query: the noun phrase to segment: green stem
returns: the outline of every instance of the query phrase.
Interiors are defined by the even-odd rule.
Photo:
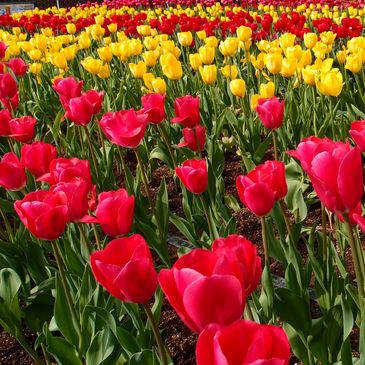
[[[79,223],[77,224],[80,232],[83,243],[87,250],[89,254],[89,256],[92,252],[92,247],[90,242],[87,237],[82,223]]]
[[[353,234],[353,232],[351,224],[349,220],[348,213],[344,214],[345,224],[348,236],[350,246],[352,254],[352,257],[354,266],[358,289],[359,303],[360,311],[362,311],[363,306],[364,294],[364,290],[363,279],[361,273],[360,265],[364,263],[359,263],[358,251],[356,247],[356,243]]]
[[[209,208],[206,203],[204,198],[202,194],[200,194],[199,197],[202,203],[204,211],[207,221],[209,229],[210,237],[211,239],[215,239],[219,238],[219,235],[217,231],[216,226],[212,221],[212,217],[210,213]]]
[[[50,357],[43,343],[42,342],[41,347],[45,361],[47,365],[52,365],[52,362]],[[40,335],[39,333],[38,335]]]
[[[14,235],[12,231],[12,229],[8,220],[5,213],[3,211],[0,205],[0,215],[2,216],[6,230],[11,242],[14,242]]]
[[[98,234],[97,229],[95,224],[92,224],[92,227],[94,234],[97,246],[97,249],[100,250],[101,250],[101,244],[100,239]]]
[[[83,127],[83,129],[85,132],[86,137],[88,142],[91,155],[94,167],[95,172],[96,174],[97,180],[99,183],[101,182],[99,172],[98,165],[97,163],[93,145],[91,139],[89,130],[87,126]]]
[[[158,326],[155,320],[152,312],[150,307],[148,303],[147,303],[142,304],[142,305],[146,313],[151,325],[157,344],[160,356],[160,358],[162,365],[168,365],[168,360],[165,346],[161,337],[160,332],[158,328]]]
[[[160,132],[165,143],[167,147],[171,158],[174,166],[175,169],[177,165],[177,163],[173,151],[171,147],[171,143],[169,139],[165,128],[164,123],[160,123],[162,124],[157,125],[157,127]]]
[[[77,334],[81,342],[82,335],[81,337],[81,331],[80,324],[78,320],[75,308],[75,306],[71,297],[69,288],[68,288],[66,276],[63,264],[58,246],[56,242],[54,241],[50,241],[54,254],[59,271],[59,275],[62,287],[65,294],[66,299],[69,311],[70,311],[71,318],[74,323],[76,327]]]
[[[269,268],[270,262],[268,250],[268,240],[266,228],[266,224],[265,220],[266,220],[264,216],[263,216],[261,217],[260,217],[262,232],[262,236],[264,252],[265,263]]]
[[[14,147],[10,138],[7,138],[9,147],[11,152],[14,153],[15,153]]]
[[[247,311],[246,311],[248,318],[250,321],[254,321],[254,318],[251,307],[250,308],[249,300],[250,299],[246,298],[246,307]]]
[[[274,151],[274,158],[277,162],[278,160],[278,154],[277,145],[276,134],[275,130],[272,130],[273,145]]]
[[[327,260],[327,245],[328,247],[327,238],[327,234],[326,225],[327,227],[326,218],[326,213],[325,208],[323,204],[321,204],[321,209],[322,227],[322,248],[323,262],[325,263]]]
[[[197,152],[198,152],[199,159],[202,159],[202,155],[199,141],[196,129],[197,128],[193,127],[193,131],[196,144],[197,148]]]
[[[286,211],[283,200],[280,200],[279,202],[279,206],[283,216],[288,233],[289,237],[293,244],[293,245],[295,244],[293,235],[292,230],[292,226],[288,217]]]

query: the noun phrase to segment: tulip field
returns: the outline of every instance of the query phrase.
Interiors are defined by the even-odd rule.
[[[0,16],[0,322],[2,333],[18,342],[24,360],[9,361],[0,338],[0,364],[81,365],[216,365],[365,364],[365,229],[363,163],[365,148],[365,1],[274,0],[225,1],[199,0],[107,0],[97,3],[85,3],[68,9],[54,7]]]

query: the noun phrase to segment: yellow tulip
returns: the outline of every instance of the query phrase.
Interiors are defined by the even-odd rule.
[[[130,43],[127,41],[125,41],[120,44],[120,57],[122,61],[124,61],[128,59],[131,55],[132,52],[131,51]]]
[[[114,42],[110,44],[110,49],[113,55],[113,56],[120,57],[121,54],[120,43]]]
[[[245,96],[246,88],[246,84],[244,80],[242,79],[235,79],[231,81],[230,82],[230,89],[233,95],[241,98]]]
[[[157,37],[153,37],[149,36],[145,38],[144,39],[143,43],[147,50],[154,50],[158,47],[159,43],[159,39]]]
[[[140,35],[145,36],[150,36],[151,34],[151,27],[148,25],[138,25],[137,27],[137,31]]]
[[[99,58],[104,62],[109,63],[112,61],[113,55],[111,50],[110,47],[100,47],[102,48],[98,48],[97,51]]]
[[[29,65],[29,69],[31,73],[35,75],[39,75],[41,73],[42,69],[42,64],[40,63],[33,63]]]
[[[320,35],[320,37],[321,41],[327,45],[330,45],[334,43],[335,37],[336,39],[337,34],[332,32],[333,31],[328,31],[326,32],[322,32]]]
[[[200,30],[202,31],[197,31],[196,34],[200,40],[204,40],[206,37],[206,31],[204,30]]]
[[[12,32],[15,36],[16,34],[18,37],[21,32],[21,28],[19,27],[14,27],[12,28]]]
[[[275,94],[275,86],[273,82],[271,81],[265,84],[260,84],[260,90],[259,88],[260,94],[263,98],[270,98],[274,96]]]
[[[97,75],[99,72],[103,64],[101,60],[99,59],[95,59],[91,57],[88,57],[81,61],[81,65],[90,73],[94,75]]]
[[[302,46],[296,45],[292,47],[287,47],[284,52],[286,57],[291,58],[295,57],[298,60],[296,61],[300,61],[301,57],[302,57],[303,51],[301,47]]]
[[[32,61],[39,61],[42,57],[42,52],[38,49],[33,49],[29,51],[28,54]]]
[[[203,64],[207,65],[211,64],[214,60],[215,56],[215,48],[206,45],[199,48],[199,54],[201,58]]]
[[[152,82],[155,78],[153,74],[151,73],[147,73],[147,72],[143,75],[143,79],[144,83],[149,90],[152,90],[153,89]]]
[[[162,95],[166,93],[166,84],[164,80],[162,78],[158,77],[152,81],[153,92],[158,93],[162,94]]]
[[[285,77],[290,77],[294,75],[296,71],[297,65],[298,64],[297,59],[293,57],[294,58],[284,58],[282,62],[281,75]]]
[[[238,70],[236,66],[234,65],[227,65],[223,67],[222,66],[221,71],[224,77],[229,78],[232,80],[237,78],[238,72]]]
[[[304,36],[304,43],[306,47],[307,48],[312,49],[316,44],[318,40],[318,37],[316,33],[305,33]]]
[[[136,64],[137,63],[129,63],[129,68],[134,77],[139,79],[143,78],[143,74],[146,73],[147,69],[146,63],[142,61],[140,61]]]
[[[112,23],[107,26],[110,33],[115,33],[117,31],[118,27],[118,25],[116,23]]]
[[[258,104],[258,100],[262,97],[258,94],[255,94],[251,96],[250,103],[251,110],[255,110]]]
[[[343,86],[343,78],[341,72],[337,69],[333,69],[326,73],[321,73],[319,77],[317,77],[315,82],[318,90],[324,95],[331,96],[337,96],[341,93]]]
[[[191,45],[193,40],[193,37],[191,32],[189,31],[187,32],[181,32],[177,33],[178,40],[181,45],[185,47],[187,47]]]
[[[265,54],[261,52],[257,57],[257,58],[253,55],[251,55],[250,60],[252,64],[257,70],[261,70],[264,68],[265,64]]]
[[[245,42],[249,40],[251,38],[252,34],[252,29],[249,27],[245,26],[241,26],[237,28],[236,32],[238,37],[240,41]]]
[[[85,32],[78,40],[78,42],[79,46],[83,49],[88,49],[91,45],[91,41],[89,35],[88,36]]]
[[[217,75],[217,69],[216,65],[203,65],[205,66],[201,66],[199,69],[200,74],[204,83],[209,85],[214,83],[216,81]]]
[[[216,48],[218,47],[218,40],[215,36],[211,36],[204,39],[204,41],[206,46]]]
[[[342,50],[336,53],[336,57],[339,63],[341,64],[345,64],[346,60],[346,51]]]
[[[312,54],[310,50],[311,49],[308,49],[304,51],[303,50],[302,55],[300,60],[300,64],[301,62],[302,66],[305,66],[310,65],[312,62]]]
[[[302,69],[302,76],[305,83],[305,84],[313,86],[314,84],[315,86],[315,77],[317,73],[317,70],[311,66],[309,65]]]
[[[328,49],[327,45],[322,42],[317,42],[315,46],[314,46],[312,50],[316,58],[323,59],[325,58],[327,53],[328,53]]]
[[[362,67],[362,59],[359,54],[352,54],[346,57],[346,61],[345,68],[353,73],[357,73],[361,71]]]
[[[228,57],[232,56],[237,52],[239,44],[239,42],[238,38],[233,37],[229,37],[225,39],[226,40],[220,42],[219,49],[222,54],[224,57]]]
[[[72,35],[76,33],[77,29],[75,24],[73,23],[70,23],[66,24],[66,29],[68,34],[72,34]]]
[[[281,54],[275,53],[273,54],[267,54],[265,57],[265,65],[269,72],[273,74],[277,74],[280,73],[282,66],[283,60],[283,56],[282,58]]]
[[[129,43],[130,45],[131,55],[137,56],[141,54],[143,49],[142,43],[141,43],[140,39],[132,39]]]
[[[65,70],[68,66],[66,58],[63,54],[59,53],[54,53],[51,58],[53,65],[63,70]]]
[[[102,64],[97,75],[98,77],[103,79],[111,77],[110,76],[110,71],[109,66],[106,62],[106,64]]]
[[[202,60],[200,55],[199,53],[195,53],[193,54],[189,54],[189,60],[190,64],[194,71],[197,71],[202,64]]]
[[[293,47],[294,45],[294,44],[296,37],[297,36],[291,33],[284,33],[279,39],[280,45],[282,49],[285,49],[289,47]]]
[[[153,50],[151,50],[143,53],[142,56],[144,61],[148,67],[154,67],[156,63],[158,58],[156,54]]]
[[[182,69],[181,62],[177,60],[175,56],[173,54],[170,53],[163,55],[160,57],[160,61],[164,75],[170,79],[171,80],[177,80],[181,78],[182,76]]]

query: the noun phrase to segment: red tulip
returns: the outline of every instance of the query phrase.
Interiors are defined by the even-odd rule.
[[[192,128],[184,128],[182,131],[184,139],[184,141],[178,144],[178,147],[186,147],[194,151],[201,150],[205,149],[204,148],[206,137],[206,128],[200,125],[198,125]]]
[[[21,151],[21,161],[24,166],[37,178],[49,172],[50,165],[51,161],[57,157],[57,151],[55,147],[50,144],[40,141],[38,141],[31,144],[27,144],[22,146]]]
[[[290,356],[290,347],[287,335],[281,328],[271,325],[261,324],[254,322],[243,320],[239,320],[224,328],[217,325],[209,325],[199,336],[196,348],[197,365],[284,365],[288,365]]]
[[[19,104],[19,94],[17,91],[16,94],[11,98],[0,98],[1,103],[3,104],[5,108],[9,110],[9,111],[16,110]]]
[[[276,97],[264,99],[262,98],[258,100],[258,105],[255,109],[260,119],[265,127],[269,129],[276,129],[280,127],[283,121],[284,111],[284,101],[281,101]]]
[[[176,167],[175,171],[177,175],[182,182],[189,191],[195,194],[199,194],[203,193],[206,189],[208,184],[208,175],[206,161],[204,160],[186,160],[180,167]]]
[[[146,127],[147,115],[145,114],[136,114],[135,110],[131,109],[127,110],[123,110],[116,112],[107,112],[102,118],[99,123],[101,128],[106,135],[113,143],[123,147],[134,148],[139,145],[144,137]]]
[[[13,76],[9,73],[3,73],[5,74],[0,74],[0,98],[9,99],[13,98],[16,94],[18,90],[17,84]]]
[[[46,240],[53,240],[58,238],[63,234],[68,218],[67,195],[63,192],[52,192],[44,190],[39,190],[28,194],[21,200],[15,202],[14,207],[22,222],[32,234],[38,238]]]
[[[285,167],[284,163],[276,161],[267,161],[263,164],[259,165],[245,176],[241,175],[236,178],[236,185],[240,199],[253,213],[259,216],[265,216],[271,211],[276,201],[285,197],[287,193],[287,186],[285,176]]]
[[[83,81],[78,81],[72,76],[70,76],[66,78],[57,78],[54,83],[53,85],[53,89],[58,93],[61,102],[64,107],[67,105],[69,100],[73,98],[80,97],[82,92],[82,89]]]
[[[237,269],[237,263],[232,264],[225,254],[221,254],[202,249],[196,249],[176,260],[172,269],[162,269],[159,274],[159,283],[169,302],[186,325],[195,332],[200,333],[208,324],[215,323],[225,326],[239,319],[243,312],[245,301],[245,294],[240,281],[241,275]]]
[[[10,113],[9,110],[5,109],[4,110],[0,110],[0,136],[9,136],[11,133],[9,123],[12,118]]]
[[[147,114],[147,123],[158,124],[162,122],[166,117],[164,106],[165,99],[165,95],[162,95],[158,93],[145,94],[141,99],[143,108],[139,113],[143,113]]]
[[[198,96],[194,97],[188,95],[183,97],[177,98],[175,100],[174,106],[176,117],[171,119],[172,123],[177,123],[181,124],[186,127],[191,128],[199,124],[200,124],[200,115],[199,102],[200,100]]]
[[[157,286],[157,276],[150,251],[146,242],[142,236],[138,234],[131,235],[133,236],[113,240],[108,244],[104,250],[93,252],[90,257],[90,262],[92,270],[96,280],[113,296],[123,301],[142,304],[147,302],[151,298],[155,291]]]
[[[257,253],[256,246],[250,241],[239,235],[229,235],[227,238],[219,238],[214,241],[212,245],[212,251],[219,255],[226,255],[229,260],[231,266],[236,268],[245,293],[248,296],[255,290],[260,280],[262,272],[261,260]]]
[[[23,59],[19,58],[13,58],[8,61],[7,65],[13,72],[16,76],[21,77],[25,75],[27,71],[28,67],[28,66],[24,61]]]
[[[128,196],[126,189],[118,189],[120,190],[101,193],[98,198],[99,202],[96,211],[96,215],[97,219],[105,233],[111,236],[116,236],[123,235],[129,232],[133,222],[134,207],[135,201],[134,196]]]
[[[3,59],[5,56],[7,47],[8,47],[5,42],[0,42],[0,59]]]
[[[8,190],[17,191],[23,189],[26,185],[26,175],[24,170],[24,166],[20,162],[18,158],[14,153],[10,152],[5,154],[2,159],[0,163],[0,186],[1,186]]]
[[[351,123],[351,125],[350,134],[357,145],[358,145],[362,152],[365,152],[365,120],[358,120],[360,121],[355,121]]]
[[[67,198],[68,214],[68,222],[76,222],[81,220],[87,214],[88,210],[88,201],[87,197],[88,195],[87,184],[83,179],[79,178],[75,178],[69,182],[61,182],[57,184],[52,186],[50,190],[52,192],[64,192]]]
[[[35,118],[31,116],[24,116],[22,117],[13,119],[9,121],[9,125],[10,131],[11,132],[10,137],[11,137],[20,142],[28,142],[32,139],[33,139],[35,132],[35,126],[36,122],[37,122]]]
[[[69,182],[76,178],[81,178],[86,182],[88,191],[92,190],[92,183],[89,164],[89,160],[81,160],[77,158],[58,158],[51,161],[50,165],[49,172],[37,179],[37,181],[43,181],[47,182],[52,185],[61,182]]]
[[[334,142],[328,139],[309,138],[304,140],[300,143],[295,151],[289,153],[300,160],[304,171],[306,171],[319,198],[327,209],[338,214],[341,213],[348,213],[355,209],[361,200],[363,193],[363,182],[361,158],[361,151],[359,147],[351,148],[348,143],[338,142]]]

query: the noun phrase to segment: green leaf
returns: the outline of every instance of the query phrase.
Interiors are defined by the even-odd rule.
[[[24,318],[27,326],[35,332],[41,332],[43,327],[44,323],[49,323],[53,315],[54,303],[54,298],[48,293],[41,293],[33,298],[31,303],[23,309],[24,314]]]
[[[167,189],[165,181],[165,179],[162,179],[159,190],[157,194],[156,201],[156,211],[159,220],[162,225],[162,227],[165,237],[167,234],[169,219],[169,205]],[[164,237],[160,239],[164,240]]]
[[[120,347],[115,337],[111,331],[107,328],[106,328],[95,335],[86,354],[86,364],[99,365],[105,361],[108,360],[110,364],[114,363],[110,358],[118,347]]]
[[[137,353],[130,359],[129,364],[130,365],[158,365],[160,364],[159,360],[155,354],[152,350],[146,349],[141,352]]]

